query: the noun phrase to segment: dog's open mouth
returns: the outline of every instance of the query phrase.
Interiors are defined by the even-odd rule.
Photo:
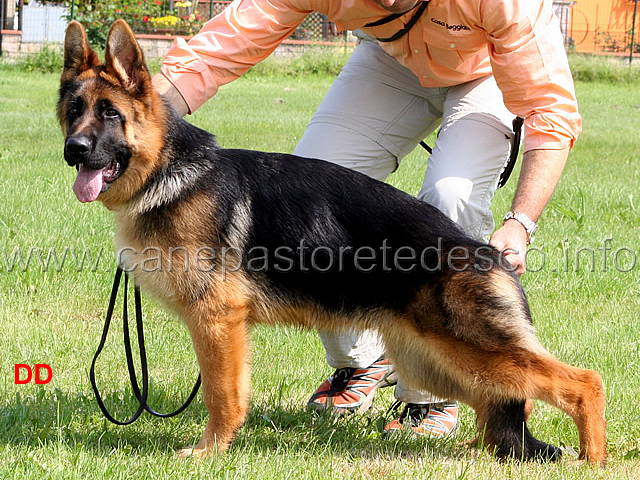
[[[108,189],[109,184],[116,180],[120,174],[121,168],[120,163],[114,160],[110,165],[103,169],[103,180],[106,184]]]
[[[78,174],[73,187],[73,190],[80,202],[85,203],[95,201],[100,193],[104,192],[110,187],[111,183],[117,179],[121,173],[121,166],[119,162],[114,159],[107,167],[100,169],[90,169],[81,164],[78,169]]]

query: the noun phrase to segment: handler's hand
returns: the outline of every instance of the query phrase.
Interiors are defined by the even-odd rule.
[[[504,256],[508,261],[516,274],[520,276],[526,272],[527,233],[523,226],[518,222],[514,220],[508,220],[502,227],[495,231],[491,238],[489,243],[497,249],[502,252]]]

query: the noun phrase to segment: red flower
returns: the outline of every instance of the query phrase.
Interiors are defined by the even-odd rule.
[[[162,2],[159,0],[155,0],[155,4],[157,5],[161,5]]]
[[[149,17],[145,15],[144,17],[143,15],[143,22],[147,22],[149,21]]]

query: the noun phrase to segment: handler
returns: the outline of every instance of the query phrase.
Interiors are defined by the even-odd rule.
[[[435,205],[473,237],[487,241],[503,252],[519,275],[524,274],[527,245],[533,240],[537,221],[557,185],[569,153],[582,127],[560,27],[548,0],[235,0],[188,42],[178,38],[153,83],[182,115],[193,112],[216,93],[219,86],[233,81],[272,53],[313,10],[324,14],[342,30],[354,30],[359,43],[313,117],[294,153],[301,156],[324,159],[360,171],[383,182],[401,161],[424,138],[440,127],[418,198]],[[393,369],[375,332],[342,331],[339,335],[320,332],[329,365],[337,370],[312,395],[309,404],[317,408],[331,408],[340,413],[366,410],[379,387],[389,385]],[[455,432],[458,422],[458,404],[407,387],[399,377],[395,397],[406,405],[398,418],[384,428],[388,432],[406,428],[421,436],[444,437]],[[490,203],[510,154],[513,136],[512,123],[516,115],[524,119],[524,154],[517,192],[501,226],[495,232]]]

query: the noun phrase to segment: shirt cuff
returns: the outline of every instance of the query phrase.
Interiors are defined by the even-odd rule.
[[[202,60],[191,48],[183,38],[177,37],[173,47],[165,58],[161,67],[161,72],[178,91],[186,102],[190,115],[194,112],[211,97],[215,95],[218,89],[218,85],[207,66]]]
[[[542,149],[555,150],[562,150],[568,146],[572,148],[576,140],[582,129],[582,123],[580,115],[577,113],[568,118],[565,117],[561,118],[555,115],[549,114],[535,114],[530,116],[525,119],[525,124],[523,152]]]

